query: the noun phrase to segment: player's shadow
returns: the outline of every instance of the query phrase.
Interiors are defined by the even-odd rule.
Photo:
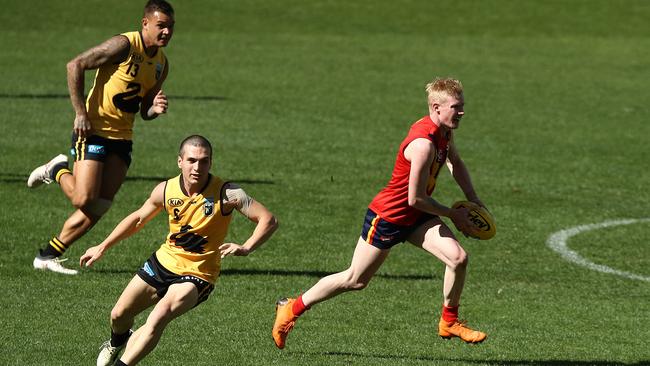
[[[275,270],[271,269],[267,270],[251,269],[222,269],[219,276],[293,276],[306,277],[321,278],[334,273],[330,271],[317,271],[297,270],[293,271],[283,270]],[[374,277],[397,280],[430,280],[435,278],[435,276],[427,275],[397,274],[389,274],[377,273]],[[97,268],[92,270],[93,272],[103,274],[135,274],[136,270],[132,268],[127,269],[123,268]]]
[[[0,173],[0,183],[17,183],[26,184],[28,176],[24,174],[6,173]],[[257,184],[266,185],[272,185],[276,183],[272,180],[254,179],[249,179],[243,178],[241,179],[235,178],[231,179],[228,179],[228,181],[241,184],[253,185]],[[127,176],[126,179],[128,181],[142,181],[161,182],[170,178],[168,177],[144,176]]]
[[[271,185],[275,184],[275,182],[270,180],[248,179],[239,179],[235,178],[233,179],[227,179],[227,181],[240,184],[247,184],[252,185],[256,184]],[[131,177],[127,176],[126,181],[148,181],[159,182],[166,181],[170,177],[164,177],[142,176],[133,176]]]
[[[28,176],[29,175],[20,174],[4,173],[0,173],[0,182],[5,183],[16,183],[20,182],[21,183],[26,184]]]
[[[293,276],[308,277],[321,278],[336,273],[329,271],[299,270],[286,270],[270,269],[266,270],[256,269],[222,269],[221,274],[225,276],[232,275],[255,276]],[[428,275],[398,274],[393,274],[377,273],[374,277],[403,280],[427,280],[434,279],[436,276]]]
[[[341,357],[349,359],[350,358],[376,359],[400,361],[425,361],[442,362],[445,364],[452,364],[456,363],[488,365],[503,366],[650,366],[650,361],[644,360],[633,363],[599,360],[578,361],[576,360],[487,360],[452,358],[441,358],[423,355],[403,355],[381,354],[374,353],[368,354],[353,352],[347,352],[330,351],[321,353],[305,352],[291,352],[291,353],[321,356]]]
[[[0,99],[69,99],[69,94],[47,94],[25,93],[18,93],[14,94],[4,93],[0,93]],[[171,94],[173,95],[168,95],[168,99],[173,100],[203,101],[225,101],[229,99],[224,96],[202,96],[180,95],[175,95]]]

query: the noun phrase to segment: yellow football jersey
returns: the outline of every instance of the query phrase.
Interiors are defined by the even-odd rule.
[[[157,260],[167,269],[179,275],[193,275],[214,284],[218,277],[220,269],[220,254],[218,247],[224,242],[232,216],[229,212],[224,215],[221,210],[221,194],[225,182],[215,176],[211,176],[207,185],[200,193],[190,197],[182,190],[182,176],[180,175],[167,181],[164,194],[164,207],[169,216],[169,225],[170,231],[165,242],[156,253]]]
[[[140,110],[140,104],[145,94],[152,89],[163,73],[167,60],[161,48],[159,48],[153,57],[148,57],[145,52],[144,42],[140,32],[129,32],[121,34],[127,37],[130,43],[130,52],[128,57],[123,63],[104,65],[97,70],[93,86],[86,101],[87,110],[94,134],[111,139],[131,140],[135,114]]]

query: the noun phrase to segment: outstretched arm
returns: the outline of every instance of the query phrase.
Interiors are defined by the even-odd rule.
[[[121,35],[117,35],[98,45],[78,55],[67,64],[67,79],[69,92],[72,105],[75,111],[74,132],[80,136],[84,136],[90,132],[91,127],[84,99],[84,74],[85,70],[96,69],[103,65],[111,63],[119,63],[125,60],[128,56],[130,49],[130,44],[127,38]]]
[[[229,202],[225,206],[231,205],[250,220],[256,224],[254,231],[244,244],[240,245],[233,243],[228,243],[222,244],[219,248],[222,258],[228,255],[242,256],[246,256],[260,246],[269,239],[278,226],[278,222],[274,215],[263,205],[249,197],[242,189],[237,187],[228,198]]]
[[[164,197],[164,192],[165,182],[158,185],[152,192],[150,196],[140,208],[129,215],[120,222],[106,239],[100,244],[90,248],[80,257],[80,266],[90,266],[102,257],[105,252],[120,241],[129,237],[137,232],[148,222],[162,210]]]

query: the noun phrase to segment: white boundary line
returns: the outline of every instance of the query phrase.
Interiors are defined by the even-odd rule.
[[[584,225],[574,227],[556,232],[549,236],[547,243],[549,247],[561,255],[563,259],[577,264],[592,270],[621,276],[630,279],[650,282],[650,276],[645,276],[632,273],[611,268],[607,266],[593,263],[584,258],[574,251],[568,248],[567,243],[569,238],[584,232],[610,227],[615,226],[628,225],[638,223],[650,222],[650,218],[643,218],[641,219],[630,219],[606,221],[601,223]]]

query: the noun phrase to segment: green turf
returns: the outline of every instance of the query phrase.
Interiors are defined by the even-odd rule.
[[[153,121],[136,122],[134,161],[128,179],[107,216],[67,253],[72,265],[89,246],[102,240],[127,213],[138,207],[158,181],[177,173],[174,162],[178,142],[189,133],[204,133],[215,144],[215,173],[240,184],[278,216],[282,226],[269,243],[248,258],[229,258],[223,262],[223,274],[210,300],[171,324],[157,348],[141,365],[640,365],[650,363],[650,283],[593,271],[565,261],[545,244],[551,233],[578,225],[650,216],[647,80],[650,3],[640,0],[500,1],[197,1],[175,1],[177,27],[167,53],[172,68],[164,88],[171,101],[168,115]],[[37,249],[56,233],[72,208],[55,185],[29,191],[24,182],[31,169],[67,148],[73,115],[67,95],[64,64],[74,55],[118,32],[138,29],[142,3],[135,1],[27,1],[0,1],[0,66],[3,72],[0,87],[0,194],[2,198],[0,364],[49,365],[93,364],[99,344],[107,338],[109,310],[136,269],[160,243],[166,232],[164,216],[152,221],[142,232],[110,251],[95,268],[73,278],[33,271],[30,264]],[[498,236],[487,242],[462,240],[472,259],[460,315],[490,335],[479,347],[441,340],[435,334],[441,299],[442,264],[407,244],[396,248],[368,289],[320,304],[300,319],[284,351],[275,350],[270,337],[275,299],[305,291],[323,275],[347,268],[368,202],[389,178],[396,149],[411,123],[426,113],[424,84],[436,75],[460,77],[466,87],[466,115],[455,139],[481,197],[498,219]],[[650,223],[595,230],[570,238],[568,245],[590,261],[648,277]],[[463,197],[445,171],[434,197],[447,204]],[[243,242],[253,226],[240,217],[232,225],[229,240]]]

